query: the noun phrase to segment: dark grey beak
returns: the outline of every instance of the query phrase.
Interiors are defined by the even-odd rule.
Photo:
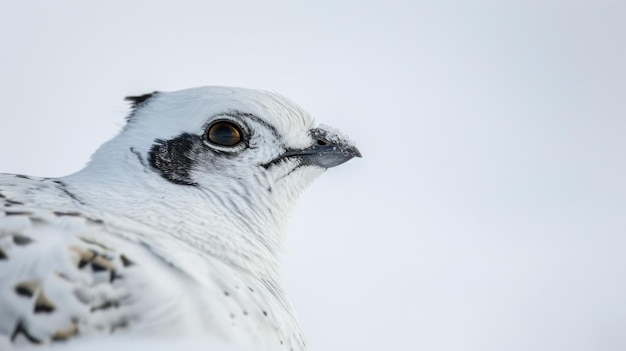
[[[336,134],[330,132],[320,128],[311,129],[311,134],[314,140],[314,144],[308,148],[297,150],[288,150],[278,158],[270,163],[275,163],[282,159],[290,157],[299,157],[301,160],[301,165],[313,165],[325,168],[331,168],[342,164],[355,157],[362,157],[360,151],[350,142]]]

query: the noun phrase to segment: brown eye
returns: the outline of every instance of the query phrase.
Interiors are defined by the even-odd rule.
[[[210,126],[206,134],[207,139],[212,143],[222,146],[234,146],[242,141],[242,134],[239,128],[234,124],[230,122],[224,121],[219,121]]]

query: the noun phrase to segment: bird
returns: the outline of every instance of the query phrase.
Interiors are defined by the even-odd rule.
[[[166,338],[205,337],[246,348],[262,350],[307,350],[304,335],[282,285],[279,255],[287,230],[288,217],[301,193],[323,172],[362,155],[353,142],[336,129],[315,123],[314,118],[297,104],[277,93],[245,88],[210,86],[168,92],[160,91],[126,98],[131,109],[120,132],[96,151],[83,169],[64,177],[52,178],[0,173],[0,350],[8,350],[39,345],[61,345],[99,337],[153,337]]]

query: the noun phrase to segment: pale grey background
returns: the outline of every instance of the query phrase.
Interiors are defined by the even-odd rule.
[[[57,177],[79,169],[98,145],[116,134],[128,110],[122,96],[202,85],[232,85],[276,90],[294,99],[323,122],[347,132],[358,144],[365,157],[327,172],[304,196],[292,222],[285,263],[285,280],[313,350],[626,350],[626,3],[622,1],[282,1],[75,1],[2,1],[0,8],[0,171]]]

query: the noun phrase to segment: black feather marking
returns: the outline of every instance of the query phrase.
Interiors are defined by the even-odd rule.
[[[31,297],[32,297],[34,292],[27,287],[25,286],[19,285],[15,287],[15,291],[18,295],[30,298]]]
[[[109,282],[112,283],[117,279],[123,279],[123,275],[117,273],[116,270],[112,270],[111,269],[110,274]]]
[[[122,260],[122,265],[125,267],[129,267],[135,265],[135,263],[131,260],[127,258],[124,254],[121,254],[120,257],[121,262]]]
[[[34,307],[34,312],[35,314],[42,313],[52,313],[55,309],[55,308],[54,304],[53,304],[48,301],[44,299],[45,300],[39,301],[37,302]]]
[[[67,189],[67,185],[63,182],[62,181],[57,179],[57,180],[52,181],[60,186],[59,189],[62,191],[72,199],[78,202],[79,204],[84,205],[86,204],[77,197],[77,196],[72,193]]]
[[[86,265],[91,263],[97,256],[98,258],[98,253],[92,250],[89,251],[92,253],[92,256],[86,259],[82,258],[81,258],[79,262],[78,267],[80,269],[84,268]]]
[[[108,269],[108,268],[96,262],[92,262],[91,265],[93,272],[98,272],[107,271]]]
[[[35,313],[51,313],[54,311],[54,307],[45,305],[35,305],[34,312]]]
[[[30,238],[22,235],[13,235],[13,241],[16,245],[20,246],[24,246],[29,244],[33,242],[34,241]]]
[[[53,214],[60,217],[63,216],[78,216],[76,217],[83,215],[79,212],[71,211],[53,211]]]
[[[132,108],[136,108],[139,105],[145,102],[154,95],[154,94],[158,92],[156,91],[152,93],[149,93],[137,96],[128,96],[123,99],[132,103]]]
[[[159,171],[162,177],[173,183],[181,185],[189,185],[193,186],[198,185],[191,179],[190,172],[194,166],[195,162],[191,156],[195,146],[203,145],[201,137],[187,133],[182,133],[176,138],[169,140],[156,139],[149,153],[149,163],[155,170]]]
[[[110,259],[102,255],[96,255],[98,256],[91,260],[91,265],[93,272],[113,271],[114,267]]]
[[[137,96],[129,96],[125,97],[124,101],[129,101],[131,104],[131,113],[127,116],[126,120],[131,121],[134,116],[136,111],[142,106],[148,103],[149,99],[159,92],[156,91],[155,92],[141,95]]]
[[[129,149],[132,153],[136,155],[140,163],[144,168],[145,169],[149,168],[148,167],[143,158],[141,153],[134,148],[135,147],[130,147]]]
[[[8,260],[8,257],[2,248],[0,246],[0,260]]]
[[[33,213],[28,211],[5,211],[5,214],[8,216],[14,215],[19,216],[28,216],[33,215]]]
[[[41,342],[40,340],[29,334],[27,330],[24,328],[22,319],[20,320],[16,326],[11,336],[11,342],[15,342],[16,339],[19,334],[23,334],[30,342],[36,344],[40,344]]]
[[[31,179],[30,177],[25,175],[19,174],[15,174],[15,177],[25,179]]]

